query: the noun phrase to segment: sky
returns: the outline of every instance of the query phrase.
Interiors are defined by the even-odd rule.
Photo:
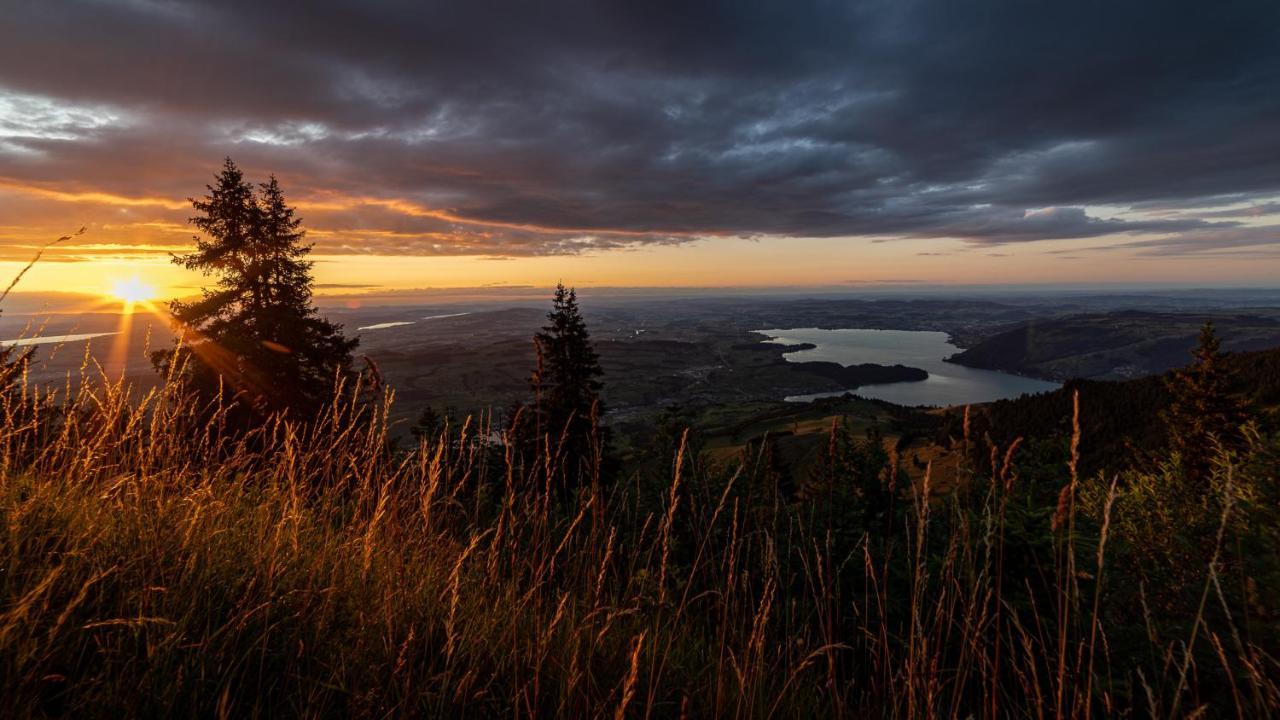
[[[47,242],[84,226],[86,232],[50,247],[20,288],[95,293],[134,276],[165,294],[193,293],[203,280],[169,262],[192,245],[191,204],[228,156],[257,181],[275,173],[308,229],[320,294],[567,283],[584,287],[874,287],[882,285],[1141,283],[1274,286],[1280,275],[1280,2],[1258,1],[1090,2],[899,0],[453,2],[378,0],[271,3],[242,0],[5,0],[0,32],[0,276],[11,277]]]

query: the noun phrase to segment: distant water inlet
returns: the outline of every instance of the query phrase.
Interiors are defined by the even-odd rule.
[[[356,329],[357,331],[378,330],[404,326],[414,325],[417,321],[393,321],[358,327]],[[421,318],[421,320],[434,320],[466,316],[470,314],[469,312],[459,312],[457,313],[440,314],[428,316]]]
[[[411,321],[398,321],[394,322],[387,322],[374,324],[365,326],[357,327],[357,331],[376,330],[386,329],[390,328],[411,325],[415,323]]]
[[[929,378],[923,381],[865,385],[849,391],[836,391],[786,397],[786,401],[803,402],[822,397],[838,396],[850,391],[860,396],[908,406],[945,406],[987,402],[1057,389],[1058,384],[995,371],[971,368],[945,362],[946,358],[959,351],[943,332],[863,329],[831,329],[801,328],[761,330],[757,332],[768,337],[767,342],[787,345],[810,344],[813,348],[787,353],[784,357],[793,362],[818,361],[835,362],[846,366],[865,363],[888,365],[899,364],[922,369],[929,373]]]
[[[38,336],[4,340],[0,340],[0,346],[18,347],[47,344],[68,343],[102,337],[118,335],[120,332],[96,332],[94,333],[66,334],[60,335]]]

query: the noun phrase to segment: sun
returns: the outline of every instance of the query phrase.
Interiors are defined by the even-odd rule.
[[[110,294],[124,302],[127,306],[134,303],[145,302],[155,297],[155,288],[143,282],[135,276],[127,279],[123,278],[112,281]]]

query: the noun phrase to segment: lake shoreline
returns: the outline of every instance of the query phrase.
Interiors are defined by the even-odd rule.
[[[752,331],[766,338],[761,342],[785,346],[812,345],[812,349],[784,352],[784,359],[794,363],[827,362],[847,367],[860,365],[893,366],[917,369],[927,374],[927,378],[861,384],[836,391],[788,396],[783,399],[789,402],[806,402],[823,397],[836,397],[846,394],[912,407],[944,407],[989,402],[1058,389],[1059,383],[999,371],[970,367],[949,361],[961,349],[951,342],[949,334],[939,331],[896,330],[865,328],[791,328],[787,329],[765,329]]]

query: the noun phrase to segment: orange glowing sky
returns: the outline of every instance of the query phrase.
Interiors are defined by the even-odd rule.
[[[424,208],[404,199],[371,199],[330,194],[295,200],[314,244],[315,274],[320,294],[415,288],[459,288],[504,285],[547,286],[561,280],[582,286],[713,287],[848,286],[852,288],[910,284],[1152,283],[1225,285],[1266,284],[1280,276],[1280,256],[1251,249],[1157,256],[1145,253],[1140,237],[1122,236],[1020,243],[1013,247],[986,247],[958,238],[850,237],[702,236],[677,244],[633,244],[569,254],[503,256],[484,249],[473,254],[454,246],[445,254],[397,253],[394,246],[403,239],[422,241],[422,234],[396,232],[395,216],[441,218],[460,227],[486,232],[495,228],[451,217],[447,211]],[[186,295],[202,284],[202,277],[171,264],[168,254],[189,248],[192,232],[184,222],[190,208],[182,197],[132,197],[79,188],[33,187],[7,181],[0,189],[3,207],[22,208],[21,223],[0,225],[0,274],[11,276],[45,243],[80,225],[87,232],[51,247],[23,280],[22,290],[106,293],[123,278],[139,278],[163,296]],[[346,228],[326,222],[332,213],[352,209],[374,209],[386,227]],[[1264,215],[1251,220],[1261,226],[1276,218]],[[559,232],[525,225],[521,230]],[[612,234],[625,243],[629,233]]]

